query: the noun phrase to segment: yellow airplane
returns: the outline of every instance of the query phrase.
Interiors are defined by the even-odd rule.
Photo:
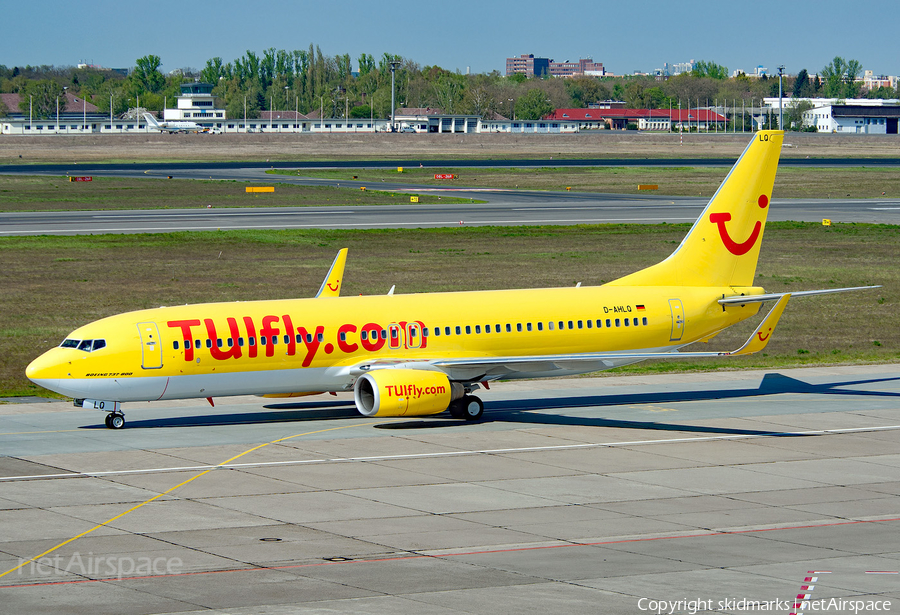
[[[249,394],[276,397],[353,390],[356,407],[364,416],[417,416],[449,412],[453,417],[474,420],[483,416],[483,401],[471,394],[492,380],[562,376],[608,369],[647,359],[741,355],[764,349],[790,297],[857,289],[836,289],[768,294],[753,281],[783,138],[782,131],[762,131],[756,134],[676,251],[660,263],[599,287],[586,287],[347,297],[338,297],[347,249],[340,251],[316,298],[200,304],[135,311],[105,318],[76,329],[61,344],[32,361],[25,373],[34,383],[76,399],[76,405],[107,411],[107,427],[123,427],[122,402],[200,398]],[[678,352],[681,347],[710,338],[726,328],[755,315],[766,300],[776,304],[742,347],[732,352]]]

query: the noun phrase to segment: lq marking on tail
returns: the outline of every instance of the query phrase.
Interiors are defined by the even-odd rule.
[[[762,227],[762,223],[757,221],[748,239],[741,243],[734,241],[730,236],[726,227],[726,223],[731,220],[731,214],[726,212],[711,213],[709,217],[709,221],[717,225],[719,233],[723,243],[728,251],[737,256],[742,256],[752,249],[759,237]],[[760,195],[758,202],[759,208],[765,208],[768,204],[768,197],[765,195]]]

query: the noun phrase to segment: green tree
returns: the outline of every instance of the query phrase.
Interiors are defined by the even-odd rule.
[[[707,62],[702,60],[694,64],[693,73],[698,77],[706,77],[719,80],[723,80],[728,79],[728,70],[725,66],[716,64],[715,62]]]
[[[794,81],[793,90],[793,97],[809,97],[811,94],[812,85],[809,79],[808,71],[804,67],[798,74]]]
[[[5,102],[1,99],[0,100],[0,117],[5,117],[9,114],[9,110]]]
[[[515,114],[517,119],[524,120],[537,120],[549,114],[553,111],[553,107],[546,97],[546,94],[540,89],[535,88],[531,89],[518,99],[515,104]]]
[[[136,65],[130,77],[133,84],[132,92],[139,95],[147,92],[157,93],[162,89],[165,84],[165,78],[159,70],[161,63],[160,57],[155,55],[148,55],[136,60]]]
[[[853,98],[859,95],[859,85],[855,80],[862,71],[862,64],[856,60],[846,61],[837,55],[822,71],[824,93],[827,98]]]
[[[802,115],[813,108],[813,104],[806,100],[799,100],[793,97],[792,100],[785,105],[784,119],[786,130],[802,131],[805,127],[805,123]]]
[[[31,106],[31,112],[35,118],[45,118],[55,117],[57,108],[57,101],[59,101],[59,112],[65,111],[66,100],[63,87],[52,80],[45,79],[37,81],[29,81],[21,94],[22,98],[18,108],[27,115]]]

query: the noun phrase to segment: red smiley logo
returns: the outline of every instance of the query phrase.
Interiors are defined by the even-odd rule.
[[[710,222],[716,224],[723,243],[728,251],[737,256],[743,255],[750,251],[755,244],[762,230],[762,223],[757,221],[748,239],[742,242],[737,242],[731,238],[726,227],[726,223],[732,219],[731,213],[723,212],[721,213],[712,213],[709,217]],[[760,208],[765,208],[768,204],[768,197],[762,194],[757,201]]]
[[[333,287],[332,284],[328,283],[327,286],[331,291],[335,292],[339,289],[340,285],[340,280],[337,280],[334,285]]]

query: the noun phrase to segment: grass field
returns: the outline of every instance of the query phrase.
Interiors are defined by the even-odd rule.
[[[570,187],[572,191],[624,194],[637,194],[639,184],[656,184],[659,188],[653,193],[675,196],[712,196],[729,171],[724,167],[613,167],[543,168],[404,168],[403,172],[381,169],[339,170],[269,170],[271,174],[299,175],[347,181],[356,175],[360,180],[375,184],[385,181],[448,187],[479,187],[510,188],[563,191]],[[776,198],[861,198],[900,197],[900,173],[895,169],[855,167],[849,168],[781,167],[778,171],[773,193]],[[434,174],[453,174],[459,178],[451,180],[435,180]]]
[[[274,193],[246,193],[245,187],[262,185],[230,181],[111,178],[96,177],[90,182],[70,182],[64,177],[0,175],[0,212],[180,208],[231,207],[283,207],[353,205],[383,205],[409,203],[411,195],[374,190],[364,190],[311,186],[298,186],[274,181],[264,185],[275,186]],[[420,204],[470,202],[472,200],[419,194]]]
[[[313,296],[339,247],[350,247],[344,294],[383,294],[396,283],[398,293],[457,290],[602,284],[666,257],[690,227],[666,224],[649,226],[634,225],[345,231],[253,231],[61,237],[6,237],[0,243],[0,396],[44,394],[23,377],[27,363],[83,323],[128,310],[196,302],[305,297]],[[900,226],[840,224],[828,228],[807,223],[768,223],[756,281],[771,291],[882,284],[880,290],[792,300],[765,354],[725,360],[637,364],[627,371],[658,371],[750,367],[774,368],[812,364],[900,360],[900,271],[895,265],[900,246]],[[745,323],[716,337],[705,349],[730,349],[739,346],[752,331],[754,323]]]

